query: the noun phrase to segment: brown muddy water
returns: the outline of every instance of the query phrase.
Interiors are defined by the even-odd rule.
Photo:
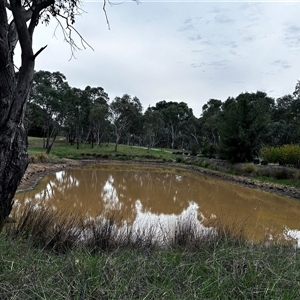
[[[29,202],[35,203],[36,207],[46,206],[71,215],[82,215],[89,219],[95,219],[100,216],[109,213],[115,213],[123,219],[119,226],[132,226],[138,230],[146,227],[153,226],[158,230],[171,227],[179,220],[193,220],[201,230],[207,230],[218,224],[233,226],[240,230],[246,235],[247,239],[259,242],[269,240],[291,240],[299,246],[300,232],[300,201],[287,198],[245,187],[185,170],[165,168],[114,165],[110,166],[90,166],[79,169],[64,170],[44,177],[36,187],[32,190],[16,194],[14,209],[22,210],[22,204]]]

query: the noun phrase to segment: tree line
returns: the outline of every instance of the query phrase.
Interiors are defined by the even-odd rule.
[[[275,99],[268,97],[266,93],[261,91],[254,93],[243,92],[235,98],[230,97],[224,102],[217,99],[210,99],[202,108],[202,113],[199,118],[195,117],[191,108],[184,102],[160,101],[154,106],[149,106],[144,112],[140,100],[127,94],[110,100],[108,95],[102,87],[92,87],[88,86],[84,89],[70,87],[65,76],[59,72],[39,71],[34,73],[33,85],[26,111],[25,120],[25,127],[30,135],[40,136],[44,138],[44,148],[49,153],[57,135],[65,135],[70,144],[89,143],[93,146],[113,142],[116,152],[119,143],[143,146],[149,149],[156,147],[176,149],[185,149],[195,153],[199,152],[210,157],[218,157],[235,162],[252,161],[259,156],[260,149],[264,146],[280,146],[286,144],[299,144],[300,116],[300,84],[298,80],[294,93]]]

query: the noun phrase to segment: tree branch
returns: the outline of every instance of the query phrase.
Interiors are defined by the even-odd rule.
[[[33,53],[32,46],[32,40],[30,35],[29,34],[26,23],[26,20],[24,16],[24,12],[20,1],[15,0],[11,0],[10,2],[13,15],[14,19],[14,23],[16,27],[16,31],[18,32],[18,36],[20,43],[20,44],[22,51],[22,61],[25,57],[29,58],[32,57]]]
[[[48,45],[45,46],[41,48],[39,48],[41,49],[37,51],[36,54],[33,55],[33,60],[35,60],[35,59],[47,46]]]
[[[62,15],[59,14],[55,17],[58,23],[58,26],[60,26],[64,36],[65,41],[71,46],[71,51],[72,53],[71,58],[74,57],[75,59],[74,52],[77,48],[78,50],[81,49],[77,46],[72,37],[72,33],[73,31],[79,36],[83,48],[86,49],[86,45],[93,50],[94,50],[90,44],[85,40],[81,34],[77,31],[75,27],[70,24],[69,23],[68,18]],[[66,28],[64,28],[63,23],[62,25],[61,20],[58,19],[57,16],[65,20],[66,26]]]
[[[32,38],[33,33],[38,21],[40,16],[40,12],[44,9],[54,4],[55,0],[45,0],[47,1],[42,1],[37,4],[36,6],[32,6],[30,9],[33,11],[30,23],[28,29],[30,35]]]
[[[106,19],[107,24],[108,26],[109,31],[110,29],[110,25],[107,14],[106,9],[106,4],[107,0],[104,0],[103,5],[103,9]]]

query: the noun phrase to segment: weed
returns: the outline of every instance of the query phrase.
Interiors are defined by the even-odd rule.
[[[256,172],[256,168],[255,168],[254,164],[250,163],[246,164],[242,167],[242,172],[249,174],[255,173]]]

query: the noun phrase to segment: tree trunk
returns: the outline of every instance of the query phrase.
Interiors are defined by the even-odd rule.
[[[27,167],[28,161],[27,144],[27,135],[23,123],[25,110],[32,84],[34,68],[34,57],[31,45],[31,40],[28,39],[29,47],[25,47],[29,35],[23,36],[19,39],[22,45],[22,65],[19,71],[15,74],[13,60],[13,53],[9,39],[10,37],[5,6],[5,1],[0,1],[0,229],[11,212],[13,202],[13,198]],[[26,23],[24,28],[19,24],[26,21],[15,18],[20,31],[27,30]],[[14,5],[15,1],[10,3]]]

